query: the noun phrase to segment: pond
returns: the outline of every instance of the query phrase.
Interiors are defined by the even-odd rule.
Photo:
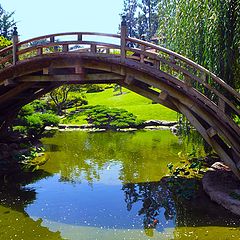
[[[161,131],[141,131],[124,133],[118,132],[91,133],[78,131],[68,132],[58,132],[53,137],[41,139],[46,149],[47,163],[39,170],[32,173],[15,174],[14,176],[7,176],[1,181],[0,214],[0,239],[21,239],[25,240],[42,239],[72,239],[76,240],[109,239],[218,239],[240,239],[240,219],[211,201],[202,191],[201,186],[196,179],[187,181],[187,184],[193,182],[198,188],[193,198],[189,199],[178,198],[169,187],[166,176],[168,173],[167,164],[186,160],[186,153],[189,148],[168,130]],[[183,186],[186,181],[182,181]]]

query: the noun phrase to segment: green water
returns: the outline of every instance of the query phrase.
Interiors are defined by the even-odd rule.
[[[187,148],[179,139],[168,131],[140,131],[132,133],[118,133],[114,132],[98,133],[76,132],[59,132],[51,138],[41,139],[47,149],[46,156],[49,160],[39,171],[32,173],[18,173],[7,175],[1,180],[0,197],[0,239],[22,239],[26,240],[41,239],[105,239],[198,239],[240,239],[240,219],[209,200],[200,187],[193,198],[186,200],[178,198],[166,184],[167,164],[171,162],[175,163],[183,161]],[[182,185],[187,183],[183,180]],[[154,225],[154,221],[158,222]]]

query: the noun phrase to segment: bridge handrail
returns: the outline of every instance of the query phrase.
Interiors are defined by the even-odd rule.
[[[45,35],[20,42],[16,44],[17,50],[16,55],[17,57],[23,54],[37,50],[41,51],[35,55],[40,55],[44,54],[41,49],[45,48],[59,46],[67,46],[67,52],[69,45],[90,45],[89,51],[93,45],[93,49],[99,46],[106,47],[106,49],[120,49],[119,56],[126,58],[132,58],[143,63],[154,61],[158,61],[154,67],[160,68],[158,65],[162,62],[172,68],[177,72],[181,72],[184,79],[176,79],[181,80],[187,85],[189,85],[198,91],[192,84],[190,81],[194,80],[216,95],[218,99],[218,103],[216,103],[205,94],[200,92],[202,94],[210,100],[211,102],[220,106],[222,111],[225,112],[226,104],[240,116],[240,109],[237,107],[240,106],[240,93],[237,92],[220,78],[205,68],[185,57],[177,53],[165,48],[136,38],[126,37],[116,34],[89,32],[71,32],[67,33],[61,33]],[[103,42],[89,41],[83,40],[83,36],[95,36],[108,37],[121,40],[121,44],[115,44]],[[13,57],[13,45],[0,50],[0,65],[10,61]],[[210,85],[207,80],[207,76],[214,82],[220,85],[224,90],[226,92],[230,93],[231,100],[228,98],[229,94],[219,92],[215,87]],[[59,41],[55,38],[63,36],[73,36],[77,37],[76,40],[63,41]],[[38,42],[39,44],[32,46],[29,44],[33,42],[50,39],[45,43]],[[198,75],[189,71],[190,66],[195,71],[199,71],[201,76]],[[137,56],[132,56],[127,54],[128,51],[139,55]],[[169,59],[167,59],[159,54],[164,54],[168,56]],[[127,47],[128,43],[132,43],[132,47]],[[183,67],[177,63],[177,61],[185,66]],[[234,104],[232,101],[234,98]],[[64,49],[62,49],[63,53]]]
[[[145,41],[134,38],[129,37],[125,39],[128,41],[135,43],[140,44],[146,47],[148,47],[152,49],[158,50],[169,55],[173,56],[178,59],[201,71],[205,73],[214,79],[214,80],[225,88],[234,95],[240,100],[240,93],[237,92],[224,81],[220,78],[218,77],[207,69],[198,64],[191,60],[177,53],[165,48],[161,46],[156,45]]]
[[[232,108],[236,114],[240,116],[240,109],[237,107],[240,106],[240,94],[220,78],[205,68],[196,63],[189,59],[181,55],[163,47],[141,40],[135,38],[127,37],[126,42],[130,45],[137,45],[141,48],[135,48],[127,47],[126,50],[128,51],[132,51],[141,55],[145,57],[149,57],[152,55],[156,56],[155,60],[158,60],[163,63],[167,64],[176,70],[182,72],[184,76],[194,80],[201,84],[206,88],[212,92],[218,97],[218,101],[217,105],[221,106],[223,112],[225,112],[226,104]],[[212,80],[214,82],[220,85],[226,92],[230,93],[230,95],[225,93],[221,93],[206,81],[208,75]],[[191,74],[188,69],[188,66],[192,67],[196,70],[198,70],[201,74],[205,74],[204,79],[199,77],[194,74]],[[164,59],[159,56],[160,52],[168,55],[172,62],[167,61],[169,60]],[[181,62],[186,64],[187,66],[184,68],[174,63],[176,60],[180,60]],[[235,99],[235,104],[227,98],[231,95],[231,99]],[[212,101],[209,97],[204,94],[212,103],[217,104]],[[185,79],[187,84],[188,79]],[[198,91],[200,90],[194,88]],[[191,85],[193,88],[195,87]]]
[[[64,33],[60,33],[44,35],[37,37],[22,41],[17,44],[17,47],[19,47],[23,45],[28,44],[35,41],[44,40],[53,37],[68,36],[72,36],[76,35],[76,36],[80,35],[84,36],[96,36],[109,37],[116,38],[120,39],[122,37],[118,34],[101,33],[95,32],[66,32]],[[0,56],[7,52],[12,50],[12,45],[0,50]]]

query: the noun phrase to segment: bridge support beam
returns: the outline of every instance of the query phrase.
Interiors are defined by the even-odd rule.
[[[231,156],[229,156],[228,152],[217,142],[213,136],[217,135],[215,134],[215,130],[214,129],[214,133],[212,136],[213,131],[208,129],[206,130],[202,125],[199,120],[195,117],[187,107],[180,103],[176,101],[174,101],[175,104],[179,109],[187,118],[190,122],[203,137],[209,145],[211,145],[213,148],[217,153],[223,162],[225,162],[230,168],[233,172],[238,178],[240,181],[240,170],[238,167],[238,163],[235,163]],[[209,135],[209,131],[210,132],[211,138]]]

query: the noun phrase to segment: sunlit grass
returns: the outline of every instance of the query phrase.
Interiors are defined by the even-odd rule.
[[[94,93],[87,93],[86,96],[88,101],[88,105],[94,106],[95,105],[104,105],[110,107],[120,108],[125,109],[138,117],[138,119],[144,120],[148,120],[152,119],[155,120],[176,121],[177,117],[177,113],[159,104],[153,104],[151,100],[148,99],[126,89],[123,89],[123,94],[119,94],[119,91],[115,92],[113,91],[113,87],[102,92]],[[82,124],[87,123],[85,119],[87,117],[83,114],[78,114],[78,116],[72,118],[70,122],[72,124]]]

